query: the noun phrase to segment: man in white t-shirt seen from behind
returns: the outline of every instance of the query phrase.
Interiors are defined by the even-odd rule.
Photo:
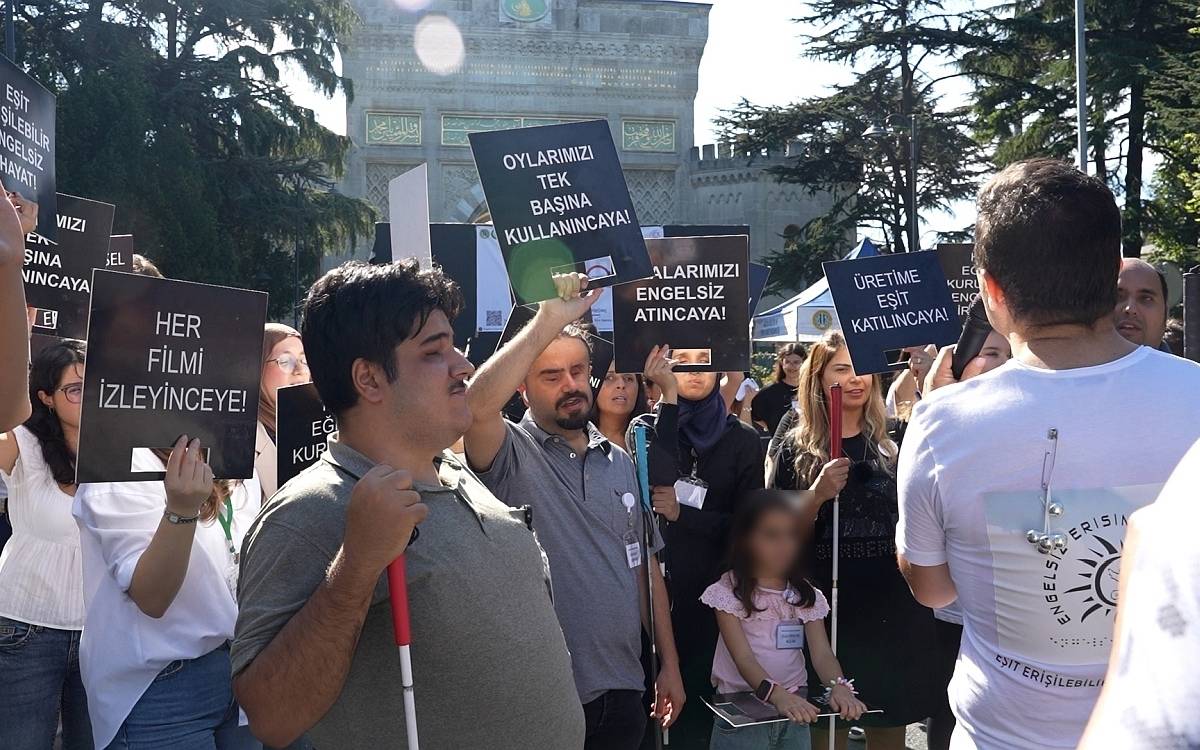
[[[903,444],[898,470],[900,509],[897,539],[900,566],[919,602],[938,609],[958,600],[965,621],[962,645],[949,693],[957,724],[952,749],[1075,748],[1102,685],[1111,644],[1122,546],[1129,514],[1153,501],[1180,457],[1200,432],[1200,366],[1129,342],[1116,332],[1113,321],[1120,257],[1121,215],[1107,186],[1061,162],[1041,158],[1011,165],[989,182],[979,194],[975,257],[988,318],[1011,343],[1014,359],[989,373],[965,379],[984,368],[972,361],[962,382],[930,393],[917,406]],[[942,352],[930,382],[950,382],[948,350]]]

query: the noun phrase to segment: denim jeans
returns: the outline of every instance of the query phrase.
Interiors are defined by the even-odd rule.
[[[0,617],[0,748],[7,750],[46,750],[52,747],[61,715],[64,750],[93,750],[92,735],[85,694],[79,671],[78,654],[80,631],[63,630],[35,625]]]
[[[239,709],[233,697],[229,650],[227,644],[197,659],[171,662],[161,671],[136,704],[107,750],[259,750],[262,746],[251,734],[248,727],[239,726]]]
[[[715,718],[710,744],[710,750],[810,750],[811,746],[809,726],[789,722],[778,722],[738,728],[732,727],[720,718]]]

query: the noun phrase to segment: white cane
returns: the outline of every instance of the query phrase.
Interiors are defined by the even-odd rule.
[[[832,553],[831,598],[831,648],[836,657],[838,649],[838,607],[839,585],[840,501],[840,492],[833,500]],[[842,390],[839,384],[835,383],[830,388],[829,408],[830,460],[842,458]],[[829,750],[836,750],[836,714],[829,717]]]
[[[416,720],[414,683],[410,649],[411,643],[411,632],[406,580],[405,557],[401,555],[388,566],[387,573],[395,638],[399,653],[401,672],[408,750],[419,750],[418,733]]]

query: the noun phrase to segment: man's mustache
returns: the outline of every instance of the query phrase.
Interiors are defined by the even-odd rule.
[[[581,391],[575,391],[563,395],[556,403],[556,409],[565,405],[567,401],[575,398],[579,398],[586,403],[590,403],[590,399],[588,395]]]

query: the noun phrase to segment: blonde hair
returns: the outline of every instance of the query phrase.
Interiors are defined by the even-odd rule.
[[[822,378],[825,369],[836,354],[846,346],[841,331],[831,331],[809,349],[807,358],[800,371],[797,392],[800,413],[798,422],[788,435],[788,439],[795,448],[795,471],[798,483],[805,487],[815,480],[821,469],[830,459],[829,413]],[[891,475],[899,449],[887,433],[887,416],[880,378],[874,377],[863,413],[862,429],[869,451],[879,458],[883,470]]]

